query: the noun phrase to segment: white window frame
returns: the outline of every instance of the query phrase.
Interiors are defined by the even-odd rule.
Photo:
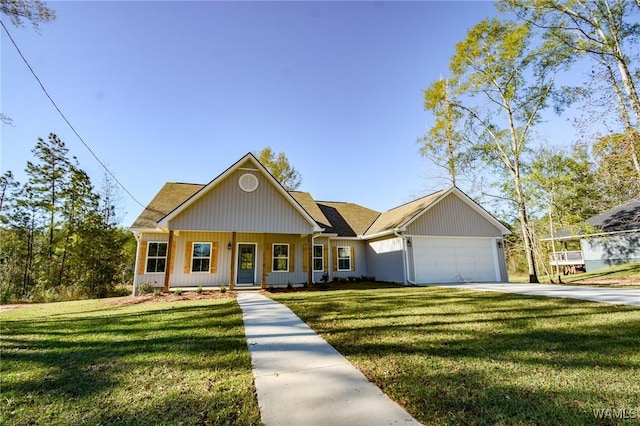
[[[210,242],[193,242],[191,249],[191,258],[190,265],[191,273],[197,274],[200,273],[210,273],[211,267],[212,254],[213,244]],[[201,260],[208,259],[209,263],[209,268],[206,270],[194,271],[193,267],[195,259]],[[209,245],[209,256],[200,256],[196,257],[195,248],[197,244],[205,245]]]
[[[322,244],[313,244],[312,263],[314,273],[315,272],[324,272],[324,245]],[[315,251],[316,247],[320,247],[321,251],[321,255],[320,257],[316,257],[315,255]],[[322,265],[320,269],[316,269],[316,260],[320,260],[320,264]]]
[[[340,271],[351,271],[352,260],[351,257],[351,246],[338,246],[337,249],[337,266],[338,264],[337,270]],[[340,260],[346,260],[344,259],[348,259],[348,268],[344,269],[345,268],[340,268]],[[340,254],[342,248],[346,250],[348,255],[346,257],[342,256],[341,258]]]
[[[290,245],[287,243],[273,243],[272,246],[272,261],[271,268],[272,272],[289,272],[290,268]],[[275,247],[278,246],[286,246],[287,248],[287,255],[285,259],[286,259],[286,270],[280,269],[275,270],[276,262],[274,261],[279,260],[284,258],[282,257],[276,257],[275,252]]]
[[[167,262],[169,246],[167,241],[147,241],[147,255],[145,261],[145,274],[164,274],[167,269]],[[148,262],[151,258],[156,260],[161,259],[165,259],[164,270],[162,271],[149,271],[148,269],[149,265]],[[151,252],[150,247],[153,244],[164,244],[166,247],[164,256],[151,256],[150,253]],[[157,268],[157,262],[156,264],[156,270]]]

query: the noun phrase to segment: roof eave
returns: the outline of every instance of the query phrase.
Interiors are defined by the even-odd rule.
[[[170,229],[169,222],[181,213],[234,172],[247,160],[252,162],[271,182],[274,186],[306,220],[312,226],[314,234],[323,230],[310,215],[284,188],[273,176],[259,160],[257,160],[253,154],[248,153],[218,176],[186,200],[157,222],[158,227],[164,229]]]

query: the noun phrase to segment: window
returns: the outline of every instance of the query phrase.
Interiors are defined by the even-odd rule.
[[[289,268],[289,244],[273,244],[273,266],[272,270],[277,271],[288,272]]]
[[[351,270],[351,247],[338,247],[338,271],[344,271]]]
[[[313,245],[313,271],[324,271],[324,260],[323,245]]]
[[[210,267],[211,253],[211,243],[193,243],[192,266],[192,272],[209,272]]]
[[[163,273],[165,272],[167,253],[167,249],[168,243],[164,242],[148,242],[148,250],[146,268],[146,273]]]

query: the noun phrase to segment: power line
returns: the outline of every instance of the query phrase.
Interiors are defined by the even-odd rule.
[[[0,19],[0,23],[12,43],[22,59],[34,77],[49,100],[60,115],[80,141],[102,167],[114,180],[129,196],[131,199],[143,208],[147,207],[135,198],[133,195],[115,175],[100,159],[91,148],[84,140],[76,130],[57,105],[46,89],[41,81],[27,60],[14,40],[3,22]]]

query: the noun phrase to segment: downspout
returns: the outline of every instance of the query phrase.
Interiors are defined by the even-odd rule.
[[[133,285],[132,296],[137,296],[138,288],[138,271],[140,259],[140,246],[141,234],[138,232],[134,232],[134,236],[136,240],[137,244],[136,249],[136,259],[134,267],[133,276],[134,274]]]
[[[409,270],[410,272],[409,263],[409,258],[407,250],[408,244],[407,245],[408,239],[405,235],[399,233],[399,231],[397,228],[393,230],[394,235],[400,238],[402,238],[403,244],[402,257],[403,255],[403,265],[404,263],[403,272],[404,284],[409,284],[416,285],[416,282],[409,278]]]

